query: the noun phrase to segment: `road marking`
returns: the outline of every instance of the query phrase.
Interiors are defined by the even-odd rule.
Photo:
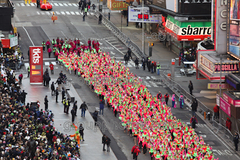
[[[94,15],[94,13],[92,12],[90,12],[90,15]]]
[[[24,26],[22,28],[24,29],[27,35],[33,46],[35,46],[32,40]]]
[[[206,138],[208,136],[204,135],[198,135],[202,137],[202,138]]]
[[[69,15],[70,15],[70,12],[66,11],[66,14]]]
[[[156,79],[156,77],[154,76],[149,76],[153,79]]]
[[[40,12],[37,11],[37,14],[40,15]]]
[[[45,65],[48,66],[50,65],[49,62],[45,62]]]
[[[15,5],[20,6],[20,4],[18,3]]]
[[[50,12],[46,12],[47,15],[50,15]]]
[[[30,6],[27,2],[26,6]]]
[[[20,6],[25,6],[24,3],[19,3],[22,5]]]
[[[25,68],[27,69],[29,67],[29,63],[24,63]]]
[[[146,79],[150,79],[150,77],[148,76],[146,76]]]
[[[154,87],[158,87],[154,82],[150,81],[148,82]]]
[[[56,62],[50,62],[55,66],[56,66]],[[57,67],[54,68],[57,69]]]
[[[110,50],[110,54],[115,55],[117,53],[115,53],[111,51]]]
[[[75,15],[75,13],[73,11],[69,12],[73,15]]]
[[[147,81],[143,81],[143,83],[146,87],[150,88],[151,86]]]
[[[61,14],[64,15],[65,15],[65,12],[61,11]]]
[[[41,15],[45,15],[45,12],[41,12],[40,11]]]
[[[52,3],[56,6],[59,6],[58,3]]]
[[[56,11],[55,12],[56,15],[60,15],[60,12]]]
[[[83,15],[82,11],[80,14]]]
[[[29,5],[34,6],[36,6],[32,3]]]
[[[63,4],[61,3],[59,3],[59,6],[63,6]]]
[[[212,150],[215,154],[216,153],[220,156],[225,156],[223,155],[232,156],[234,155],[230,152],[232,151],[226,150],[218,150],[214,149]]]
[[[80,15],[80,13],[79,12],[75,12],[76,15]]]
[[[72,6],[72,4],[70,3],[67,4],[70,6]]]
[[[66,3],[63,3],[63,5],[68,6]]]
[[[67,38],[65,34],[61,31],[61,33],[65,36],[63,37]]]
[[[78,5],[77,4],[73,4],[73,6],[78,7]]]

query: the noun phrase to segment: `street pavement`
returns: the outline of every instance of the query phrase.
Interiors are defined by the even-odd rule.
[[[31,5],[23,5],[23,1],[14,1],[16,10],[13,21],[18,28],[21,36],[20,44],[25,58],[25,66],[29,65],[27,61],[28,57],[27,52],[29,46],[41,46],[42,41],[51,40],[58,37],[63,38],[80,38],[84,44],[89,38],[94,39],[99,41],[103,51],[108,52],[120,62],[127,49],[104,25],[98,25],[98,20],[94,13],[87,16],[85,22],[82,21],[82,16],[76,5],[76,1],[50,1],[54,5],[52,11],[42,11]],[[98,129],[92,126],[85,130],[86,140],[81,146],[81,151],[82,159],[89,159],[93,158],[102,159],[132,159],[131,149],[134,144],[133,139],[123,131],[119,120],[113,116],[112,110],[104,108],[104,116],[100,116]],[[74,128],[69,129],[70,115],[68,116],[63,113],[63,107],[61,103],[55,104],[54,99],[50,94],[50,90],[42,86],[29,86],[29,79],[24,78],[23,83],[23,87],[29,93],[27,101],[33,101],[40,100],[43,108],[43,100],[45,94],[49,94],[49,99],[52,99],[51,106],[49,103],[49,108],[55,113],[55,126],[58,130],[68,134],[74,133]],[[216,158],[223,160],[232,160],[239,159],[235,152],[219,139],[207,126],[204,121],[197,117],[199,122],[196,132],[203,137],[206,143],[212,146]],[[198,95],[197,98],[213,107],[215,103],[214,92],[206,92],[207,80],[198,81],[194,76],[186,77],[179,74],[180,66],[175,73],[175,80],[180,83],[183,87],[187,89],[188,82],[192,79],[194,86],[194,95]],[[76,90],[76,97],[78,101],[78,106],[82,100],[87,102],[89,106],[89,112],[92,112],[99,107],[99,101],[96,96],[82,80],[75,76],[67,74],[73,81],[71,90]],[[161,81],[156,81],[160,78],[156,74],[152,74],[141,69],[135,69],[133,61],[127,65],[134,74],[140,77],[153,95],[155,95],[159,92],[172,94],[172,91],[164,85]],[[154,41],[155,45],[153,49],[153,55],[152,59],[161,63],[163,67],[161,73],[164,71],[168,72],[170,67],[170,62],[172,58],[177,58],[176,54],[171,52],[158,41]],[[122,29],[125,34],[129,34],[132,40],[141,47],[141,29],[137,29],[134,24],[129,23],[127,28],[124,20]],[[186,107],[182,110],[178,108],[172,108],[173,114],[183,122],[189,124],[191,113]],[[102,153],[101,138],[102,134],[106,134],[112,139],[111,148],[113,152],[107,153]],[[78,110],[77,124],[82,123],[91,124],[92,120],[88,112],[85,119],[79,117],[80,113]],[[119,27],[120,14],[112,11],[111,16],[111,21]],[[48,59],[48,54],[44,51],[44,67],[47,67],[48,62],[54,62],[53,55],[51,59]],[[62,70],[66,71],[61,66],[55,65],[55,76],[52,76],[52,80],[56,79],[58,73]],[[51,14],[53,10],[58,15],[58,20],[53,24],[51,20]],[[150,159],[149,155],[144,155],[140,154],[139,159],[141,160]],[[24,66],[18,73],[24,73],[25,77],[27,72]],[[93,150],[95,152],[88,152]]]

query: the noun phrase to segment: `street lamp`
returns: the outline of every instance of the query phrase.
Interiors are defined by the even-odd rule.
[[[145,42],[144,44],[145,40],[144,31],[144,25],[143,27],[144,23],[144,0],[142,0],[142,51],[144,55],[145,51]]]

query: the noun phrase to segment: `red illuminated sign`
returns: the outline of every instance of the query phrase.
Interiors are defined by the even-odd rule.
[[[10,39],[1,39],[2,43],[2,47],[5,48],[9,48],[10,46]]]
[[[29,47],[30,59],[30,83],[37,84],[42,84],[43,80],[43,51],[41,46],[37,46],[39,47]]]
[[[143,15],[144,17],[144,19],[149,19],[149,15],[147,14],[141,15],[143,14],[138,14],[138,19],[142,19]]]
[[[220,64],[216,64],[215,67],[215,72],[220,72],[221,70],[224,71],[239,71],[239,65],[237,64],[222,64],[222,68],[221,69]]]

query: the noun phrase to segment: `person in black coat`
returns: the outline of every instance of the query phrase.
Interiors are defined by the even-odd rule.
[[[26,97],[27,93],[23,90],[21,94],[22,99],[22,103],[25,104]]]
[[[146,61],[144,57],[142,60],[142,65],[144,71],[145,69]]]
[[[81,135],[83,142],[84,140],[84,126],[83,128],[82,124],[80,124],[79,129],[80,137]]]
[[[63,103],[63,99],[65,98],[65,91],[63,86],[62,89],[62,101]]]
[[[234,134],[234,136],[233,141],[235,146],[235,150],[238,151],[238,150],[239,136],[237,132]]]
[[[105,147],[106,143],[106,137],[105,133],[102,137],[103,150],[104,151],[106,151]]]
[[[58,91],[58,87],[57,87],[55,92],[56,96],[56,103],[58,103],[58,98],[59,92]]]
[[[135,63],[136,69],[139,69],[139,65],[138,67],[139,64],[139,61],[137,57],[135,60]]]
[[[51,79],[49,75],[46,75],[45,79],[46,77],[46,86],[49,87],[49,83]]]
[[[72,123],[74,123],[75,118],[75,114],[76,114],[73,108],[72,108],[71,112],[72,118]]]
[[[193,116],[190,120],[191,125],[192,123],[192,128],[195,128],[197,123],[198,123],[198,122],[194,114]]]
[[[46,112],[48,109],[48,101],[47,94],[44,99],[45,109]]]
[[[196,97],[195,99],[194,97],[193,102],[191,106],[192,110],[192,116],[196,114],[194,113],[197,112],[198,103]]]
[[[111,140],[107,135],[106,138],[105,142],[107,146],[107,152],[110,152],[110,146]]]
[[[192,95],[193,85],[191,81],[190,80],[188,87],[191,95]]]
[[[77,101],[75,101],[73,105],[73,108],[75,112],[75,116],[77,116]]]
[[[97,125],[98,115],[98,111],[95,110],[94,114],[93,112],[93,118],[95,122],[95,127]]]
[[[55,87],[54,82],[52,82],[51,87],[51,95],[53,96],[55,91]]]

